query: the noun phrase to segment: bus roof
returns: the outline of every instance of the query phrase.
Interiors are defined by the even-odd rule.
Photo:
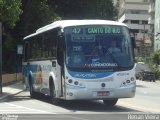
[[[30,38],[31,37],[44,32],[55,28],[60,28],[62,29],[66,27],[72,26],[87,25],[113,25],[126,26],[126,24],[114,21],[104,20],[59,20],[61,21],[56,21],[52,23],[40,28],[34,33],[25,37],[24,39]]]

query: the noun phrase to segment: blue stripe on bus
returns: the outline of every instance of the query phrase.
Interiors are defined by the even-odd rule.
[[[30,74],[32,81],[33,85],[35,82],[35,75],[32,73],[34,72],[38,71],[37,70],[38,65],[32,65],[28,66],[30,67],[29,69],[27,65],[23,65],[23,73],[25,77],[29,77]]]
[[[30,64],[29,69],[27,65],[23,65],[23,72],[25,76],[28,76],[29,72],[30,71],[35,72],[37,71],[37,69],[38,65],[31,65]],[[29,70],[29,71],[28,71],[28,70]]]
[[[113,72],[77,72],[68,70],[69,74],[73,77],[77,78],[90,79],[94,79],[103,78],[109,76],[113,74]]]

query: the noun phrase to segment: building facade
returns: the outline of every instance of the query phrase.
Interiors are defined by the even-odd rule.
[[[136,49],[136,54],[141,55],[149,54],[150,50],[150,49],[152,45],[149,33],[150,29],[150,24],[148,24],[148,19],[150,16],[149,12],[148,14],[149,6],[149,0],[117,0],[116,6],[119,12],[118,17],[118,21],[122,22],[128,25],[130,29],[132,35],[134,35],[136,43],[137,48]]]
[[[159,48],[160,50],[160,0],[155,0],[155,18],[154,31],[154,51],[158,50]]]
[[[155,0],[149,0],[149,8],[148,12],[150,16],[149,15],[148,22],[149,26],[150,24],[150,32],[149,30],[148,34],[152,42],[152,50],[154,47],[154,30],[155,16]]]

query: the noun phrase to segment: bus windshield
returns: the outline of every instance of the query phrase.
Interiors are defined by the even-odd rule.
[[[85,70],[109,70],[126,69],[131,69],[131,66],[132,68],[134,64],[133,53],[133,49],[131,44],[131,40],[129,34],[128,28],[124,26],[106,25],[97,25],[93,26],[89,25],[91,26],[78,26],[66,27],[64,30],[66,45],[66,58],[65,62],[67,67],[77,69],[79,68]]]

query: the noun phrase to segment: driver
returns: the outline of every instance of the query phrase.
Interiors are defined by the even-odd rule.
[[[108,49],[109,53],[118,53],[122,51],[118,48],[117,49],[117,44],[115,40],[113,40],[111,44],[111,47]]]

